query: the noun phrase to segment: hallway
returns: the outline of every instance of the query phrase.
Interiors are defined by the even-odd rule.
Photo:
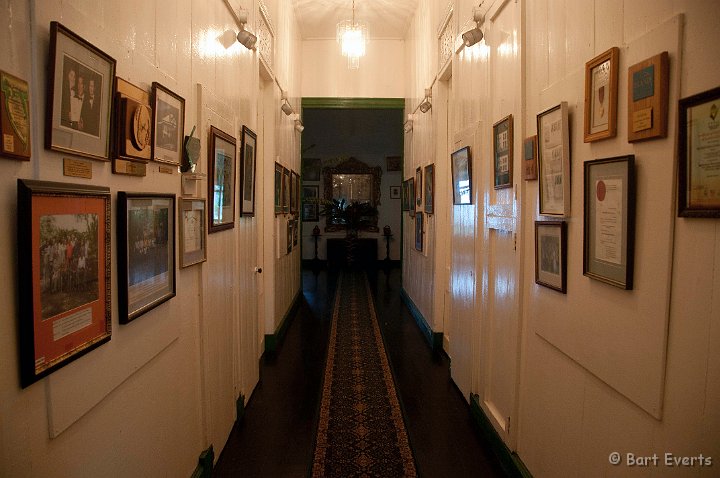
[[[321,387],[331,321],[333,300],[337,283],[337,271],[321,271],[315,274],[304,268],[302,276],[304,298],[276,355],[265,355],[261,361],[261,379],[246,407],[243,420],[236,424],[214,470],[214,477],[246,476],[253,477],[306,477],[311,469]],[[393,268],[386,272],[379,270],[367,273],[379,323],[384,338],[419,475],[425,477],[470,476],[504,476],[495,458],[474,428],[468,407],[457,389],[450,380],[448,358],[442,353],[433,353],[400,297],[400,270]]]

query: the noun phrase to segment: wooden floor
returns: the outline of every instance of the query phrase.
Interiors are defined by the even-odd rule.
[[[243,420],[235,426],[214,470],[215,477],[306,477],[311,469],[317,418],[333,300],[337,277],[337,272],[303,270],[303,299],[277,354],[270,356],[266,353],[261,362],[260,381],[247,405]],[[419,474],[423,477],[496,477],[504,476],[497,461],[474,428],[467,403],[450,379],[449,361],[445,353],[433,353],[400,297],[401,280],[399,268],[368,273],[380,325],[384,337]]]

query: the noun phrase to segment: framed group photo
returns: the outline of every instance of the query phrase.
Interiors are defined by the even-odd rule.
[[[539,208],[540,215],[567,217],[570,213],[570,147],[568,109],[567,101],[559,104],[537,115],[538,149]]]
[[[254,216],[255,200],[255,177],[257,149],[257,135],[251,130],[243,125],[242,131],[241,150],[241,158],[242,162],[241,173],[241,192],[240,190],[241,215],[246,216]]]
[[[565,221],[535,221],[535,283],[565,293],[567,289],[566,283],[567,279],[567,226]]]
[[[584,123],[584,142],[590,142],[615,137],[617,133],[617,110],[619,55],[619,48],[613,47],[586,63],[585,76]]]
[[[513,116],[509,115],[493,125],[493,152],[494,188],[497,189],[512,187],[513,173]]]
[[[183,268],[206,261],[207,257],[207,232],[206,227],[207,221],[206,217],[207,213],[206,200],[194,198],[182,198],[178,207],[179,215],[179,227],[180,267]]]
[[[451,154],[451,167],[452,179],[453,205],[467,205],[472,204],[472,176],[471,151],[469,146],[465,146]]]
[[[179,167],[182,159],[182,145],[184,134],[185,100],[183,98],[157,82],[152,82],[153,139],[152,146],[152,156],[155,161],[171,164]]]
[[[209,233],[214,233],[234,227],[235,207],[235,192],[236,142],[235,138],[211,125],[208,156],[209,161],[208,184],[209,189],[208,196],[210,202],[209,209]]]

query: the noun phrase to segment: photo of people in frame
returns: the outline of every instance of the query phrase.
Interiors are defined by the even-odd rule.
[[[100,113],[102,100],[103,78],[101,74],[69,56],[65,55],[63,59],[63,69],[62,74],[63,82],[62,91],[60,124],[65,127],[97,137],[100,133]]]

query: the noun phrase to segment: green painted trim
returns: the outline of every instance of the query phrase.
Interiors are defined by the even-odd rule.
[[[198,464],[196,468],[190,478],[211,478],[213,469],[214,461],[214,455],[213,446],[211,445],[208,449],[204,450],[200,455],[198,460]]]
[[[434,332],[429,325],[424,317],[403,287],[400,291],[402,300],[405,303],[418,326],[428,342],[433,352],[442,350],[443,344],[443,332]]]
[[[302,108],[333,109],[405,109],[405,98],[361,98],[339,97],[304,97],[302,100]]]
[[[283,317],[277,329],[274,334],[265,334],[265,352],[275,353],[282,342],[289,326],[292,318],[299,307],[301,294],[301,290],[298,289],[291,305]]]
[[[532,478],[532,475],[520,458],[515,452],[511,451],[503,441],[480,406],[479,401],[479,396],[476,394],[470,394],[470,406],[471,414],[480,433],[491,448],[498,459],[503,470],[508,477],[523,478]]]
[[[241,422],[244,416],[245,410],[245,397],[242,393],[240,395],[236,401],[236,422]]]

